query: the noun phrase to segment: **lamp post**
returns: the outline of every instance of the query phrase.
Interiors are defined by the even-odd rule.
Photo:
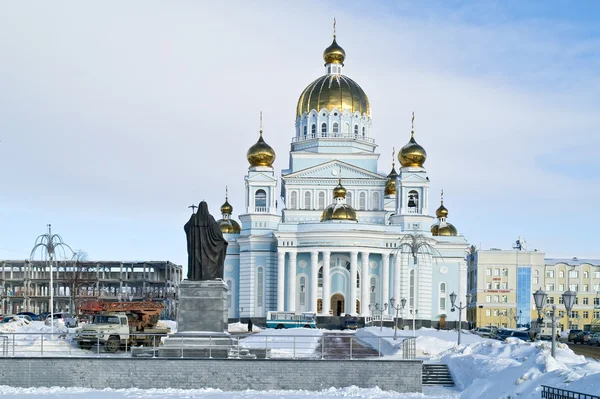
[[[395,304],[396,299],[392,297],[390,300],[390,304],[391,308],[396,310],[396,316],[394,328],[394,338],[392,339],[396,340],[397,338],[397,330],[398,314],[400,310],[404,309],[406,302],[406,298],[402,298],[399,304]]]
[[[541,317],[541,313],[547,298],[547,294],[540,288],[533,294],[536,307],[538,311],[538,328],[540,328],[543,318]],[[552,357],[555,357],[556,335],[556,305],[552,304],[551,308],[552,326],[552,340],[551,353]],[[563,302],[568,314],[571,310],[575,300],[576,296],[576,292],[569,290],[562,294]]]
[[[459,310],[459,318],[458,335],[458,339],[457,344],[459,345],[461,344],[462,316],[462,310],[466,309],[469,305],[471,301],[472,295],[467,293],[466,298],[466,303],[463,307],[462,302],[463,301],[460,301],[458,307],[455,303],[457,296],[453,291],[450,295],[451,303],[452,306],[451,311],[454,312],[456,308],[457,309]]]
[[[416,336],[415,327],[416,317],[418,313],[418,309],[410,309],[410,312],[413,317],[412,322],[413,337]]]
[[[369,304],[369,309],[371,312],[375,312],[376,311],[380,313],[380,332],[382,332],[382,315],[385,310],[387,310],[388,306],[388,303],[385,303],[381,308],[379,303],[375,303],[377,304]]]
[[[569,289],[569,290],[565,291],[562,295],[564,305],[567,312],[567,325],[570,330],[570,319],[569,321],[571,311],[574,304],[577,293],[576,292]]]

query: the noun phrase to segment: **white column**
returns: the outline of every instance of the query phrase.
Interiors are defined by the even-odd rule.
[[[330,277],[330,251],[323,251],[323,261],[322,298],[322,313],[325,315],[329,315],[330,307],[331,286]]]
[[[289,279],[288,283],[289,287],[288,300],[288,311],[296,311],[296,258],[297,252],[289,252]]]
[[[369,269],[369,252],[362,252],[361,255],[362,267],[361,280],[361,304],[360,308],[362,316],[368,316],[368,305],[370,298],[370,292]]]
[[[397,304],[401,299],[400,296],[400,284],[401,262],[401,258],[400,253],[397,253],[394,257],[394,267],[393,290],[393,294],[396,299]]]
[[[352,314],[356,314],[356,304],[357,282],[357,262],[358,252],[354,251],[350,253],[351,257],[350,276],[349,298],[348,303],[346,306],[346,313]]]
[[[284,312],[285,294],[285,252],[279,249],[278,254],[278,258],[277,281],[277,311]]]
[[[310,311],[317,313],[318,288],[318,255],[319,255],[318,251],[311,251],[311,265],[310,298]]]
[[[390,297],[389,294],[389,262],[390,254],[382,254],[382,268],[381,279],[382,295],[384,302],[389,302]],[[401,298],[395,298],[398,304]],[[388,314],[391,310],[391,305],[388,309]]]

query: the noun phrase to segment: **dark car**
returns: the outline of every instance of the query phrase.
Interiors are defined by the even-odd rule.
[[[41,321],[45,321],[47,317],[47,316],[51,314],[50,312],[43,312],[39,314],[39,318]]]
[[[587,344],[592,334],[592,332],[588,331],[580,331],[573,339],[573,343]]]
[[[34,313],[32,312],[19,312],[21,313],[17,313],[17,315],[23,315],[28,316],[30,317],[32,321],[40,321],[40,317]]]
[[[574,341],[575,336],[579,333],[583,331],[579,329],[573,329],[571,330],[570,330],[568,335],[567,342],[567,343],[570,342]]]
[[[526,331],[511,331],[511,335],[510,333],[509,337],[517,338],[524,341],[531,341],[531,338],[528,332]]]
[[[495,335],[494,338],[500,340],[504,340],[512,335],[513,331],[511,330],[503,329],[499,329]]]

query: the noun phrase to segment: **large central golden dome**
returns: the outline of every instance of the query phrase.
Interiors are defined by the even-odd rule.
[[[324,108],[330,111],[336,108],[341,111],[348,110],[352,113],[359,112],[362,116],[363,112],[370,116],[370,104],[367,96],[360,86],[350,78],[340,74],[327,74],[310,83],[302,93],[297,104],[297,117],[309,112],[313,109],[319,111]]]

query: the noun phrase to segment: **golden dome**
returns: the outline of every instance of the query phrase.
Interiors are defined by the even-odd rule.
[[[457,229],[453,225],[449,223],[445,223],[445,225],[443,226],[438,227],[437,235],[440,236],[457,236],[458,234]]]
[[[393,151],[392,160],[392,169],[390,173],[388,174],[385,189],[383,194],[387,196],[396,194],[396,183],[397,173],[395,169],[394,156],[395,150]]]
[[[441,205],[440,206],[436,211],[436,216],[439,218],[447,218],[448,214],[448,212],[447,208],[445,208],[442,201]]]
[[[221,219],[217,221],[217,222],[222,232],[222,233],[229,234],[239,234],[241,230],[240,226],[235,220],[231,219]]]
[[[350,205],[340,203],[336,203],[328,206],[322,213],[321,222],[331,220],[338,220],[357,221],[357,217],[356,212]]]
[[[224,214],[231,215],[233,211],[233,207],[231,206],[226,197],[226,200],[224,204],[222,205],[220,209],[222,214]]]
[[[345,198],[346,196],[346,189],[342,186],[341,182],[341,178],[340,177],[338,185],[334,188],[333,193],[334,198]]]
[[[340,74],[328,74],[317,79],[308,85],[302,93],[297,104],[297,117],[314,110],[319,111],[324,108],[331,112],[335,107],[340,111],[347,110],[352,113],[358,112],[370,116],[370,104],[367,96],[360,86],[350,78]]]
[[[346,55],[344,50],[337,44],[335,34],[332,44],[324,50],[323,57],[326,64],[334,63],[335,64],[341,64],[343,67],[343,62]]]
[[[411,138],[408,144],[404,145],[398,155],[398,159],[402,166],[403,167],[422,167],[426,160],[427,154],[424,148],[415,141],[414,136],[414,113],[413,111],[412,119],[412,123]]]
[[[272,166],[275,159],[275,151],[264,141],[261,129],[259,139],[255,144],[248,149],[247,154],[247,159],[251,167],[260,166]]]
[[[433,236],[437,236],[438,234],[439,226],[439,222],[436,222],[436,223],[432,225],[430,230]]]

